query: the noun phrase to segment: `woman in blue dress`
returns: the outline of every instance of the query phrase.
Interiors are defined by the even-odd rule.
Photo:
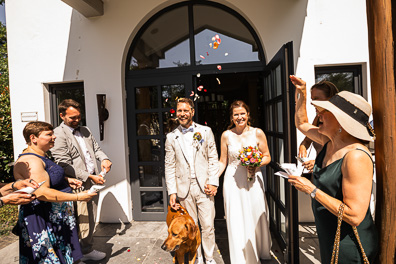
[[[316,108],[319,119],[318,127],[309,124],[306,109],[306,82],[292,75],[291,80],[296,87],[297,96],[295,120],[297,128],[308,137],[324,146],[316,159],[313,171],[313,182],[304,177],[290,176],[289,182],[298,190],[311,195],[312,199],[312,208],[315,218],[320,248],[322,263],[331,263],[333,247],[337,226],[337,219],[338,211],[342,203],[344,204],[344,214],[339,243],[339,263],[364,263],[363,254],[352,227],[357,227],[362,247],[368,259],[372,264],[375,260],[379,247],[377,231],[370,212],[370,203],[374,165],[370,152],[365,145],[373,140],[374,132],[368,121],[372,111],[369,103],[362,96],[346,91],[339,92],[327,101],[311,101]]]
[[[82,258],[81,250],[78,237],[76,221],[73,211],[73,201],[89,201],[96,193],[88,194],[88,191],[76,194],[71,193],[71,188],[78,188],[83,184],[79,180],[65,177],[63,169],[58,165],[46,157],[46,152],[53,147],[55,138],[52,125],[44,122],[37,121],[28,123],[23,130],[23,134],[28,146],[26,150],[19,157],[14,168],[14,175],[15,179],[25,179],[29,178],[39,183],[44,183],[34,193],[37,199],[26,205],[20,206],[17,228],[20,238],[20,263],[66,263],[70,264]]]

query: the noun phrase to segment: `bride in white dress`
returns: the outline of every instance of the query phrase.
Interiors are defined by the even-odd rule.
[[[268,164],[271,159],[265,134],[260,128],[254,128],[249,125],[249,107],[242,101],[234,101],[230,107],[230,114],[231,124],[225,132],[223,132],[221,139],[220,176],[227,167],[224,179],[223,192],[231,263],[234,264],[259,264],[261,259],[270,259],[271,239],[269,228],[268,206],[266,202],[263,177],[259,168],[248,167],[243,167],[238,157],[241,150],[245,147],[252,146],[257,146],[263,154],[261,166]],[[255,175],[252,181],[247,180],[248,173]]]

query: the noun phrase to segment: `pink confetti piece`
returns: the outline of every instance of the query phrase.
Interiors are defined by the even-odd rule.
[[[206,58],[202,55],[200,55],[200,58],[204,59]]]
[[[190,96],[194,96],[194,91],[192,91],[190,95]]]
[[[221,65],[217,65],[217,69],[220,70],[222,70],[222,66]]]
[[[205,120],[205,125],[207,125],[207,122]]]
[[[220,45],[221,43],[221,39],[220,38],[216,40],[216,43]]]
[[[168,102],[168,98],[167,99],[166,97],[165,102]]]
[[[203,89],[203,85],[201,85],[197,87],[198,91],[201,91]]]

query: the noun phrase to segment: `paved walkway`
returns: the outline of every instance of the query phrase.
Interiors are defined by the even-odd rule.
[[[160,247],[167,236],[167,228],[165,222],[133,222],[129,224],[98,224],[95,233],[95,249],[102,251],[107,253],[107,259],[97,262],[86,262],[87,264],[96,263],[127,263],[150,264],[172,264],[172,256],[167,252],[163,251]],[[310,225],[300,226],[300,263],[319,263],[319,250],[314,226]],[[224,220],[215,220],[216,242],[215,259],[218,264],[230,264],[229,257],[226,225]],[[18,253],[18,242],[15,242],[0,250],[0,262],[4,264],[19,262]],[[274,239],[274,243],[272,248],[273,256],[272,260],[268,261],[263,261],[262,264],[275,264],[284,263],[282,253]]]

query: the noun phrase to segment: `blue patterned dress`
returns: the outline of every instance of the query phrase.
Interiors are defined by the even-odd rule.
[[[72,263],[82,258],[81,250],[78,237],[76,221],[73,211],[73,202],[44,202],[36,199],[29,204],[20,206],[17,230],[19,231],[20,263]],[[50,177],[50,187],[62,192],[71,193],[71,189],[65,180],[63,168],[58,165],[49,159],[32,153],[26,153],[19,155],[34,155],[42,159],[45,164],[45,169]]]

